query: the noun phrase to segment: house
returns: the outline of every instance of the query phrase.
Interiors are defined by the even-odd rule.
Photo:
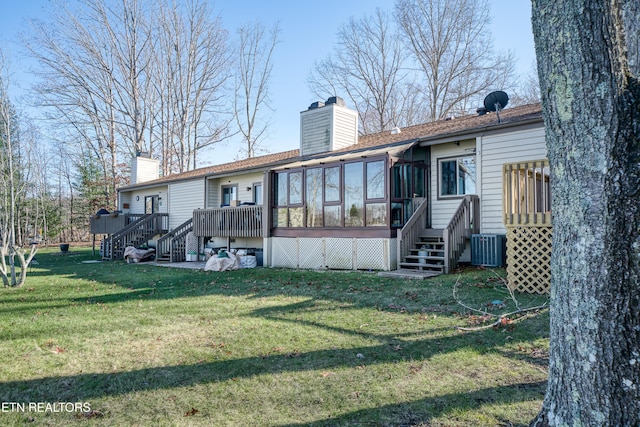
[[[264,252],[264,265],[275,267],[418,271],[428,275],[450,272],[460,261],[474,261],[473,237],[506,236],[511,281],[531,292],[546,292],[551,235],[549,174],[540,104],[507,108],[500,112],[465,116],[359,137],[356,112],[346,107],[340,98],[332,97],[301,112],[299,149],[203,168],[158,179],[156,162],[141,155],[134,159],[131,185],[119,189],[119,206],[128,224],[105,240],[105,252],[108,258],[119,258],[123,245],[156,239],[159,259],[182,261],[188,248],[187,235],[194,236],[196,246],[255,248]],[[475,255],[485,256],[476,247]]]

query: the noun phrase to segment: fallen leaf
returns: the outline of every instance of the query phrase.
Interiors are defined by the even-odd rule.
[[[198,410],[192,407],[191,410],[187,411],[184,416],[186,417],[190,416],[193,416],[199,412]]]
[[[327,377],[333,374],[332,372],[325,372],[327,371],[321,373],[322,377],[326,378]]]
[[[65,349],[57,346],[55,348],[50,350],[52,353],[57,354],[64,353],[65,351]]]

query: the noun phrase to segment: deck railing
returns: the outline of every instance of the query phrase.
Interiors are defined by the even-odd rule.
[[[462,200],[447,226],[443,231],[443,238],[445,245],[445,264],[444,273],[447,274],[456,267],[459,259],[465,249],[467,240],[474,234],[479,233],[479,198],[475,195],[467,195]]]
[[[405,256],[409,254],[414,245],[419,239],[421,234],[426,230],[428,217],[428,203],[424,203],[424,199],[419,199],[414,205],[419,203],[419,205],[409,219],[398,233],[397,238],[397,265],[399,266]]]
[[[90,216],[90,230],[91,234],[114,234],[130,224],[135,222],[141,218],[145,214],[126,214],[112,213],[110,214],[94,215]]]
[[[504,225],[509,226],[528,226],[551,225],[551,198],[549,161],[545,159],[535,161],[510,163],[504,165],[503,169],[504,183]]]
[[[250,206],[228,207],[209,209],[199,209],[194,211],[193,216],[193,232],[196,237],[262,237],[263,233],[262,222],[262,205]]]

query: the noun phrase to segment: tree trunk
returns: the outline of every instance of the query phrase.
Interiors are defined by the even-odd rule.
[[[628,69],[621,15],[615,0],[569,1],[533,0],[533,27],[537,54],[547,142],[552,178],[553,234],[549,382],[542,410],[531,426],[640,426],[640,103],[640,87]]]

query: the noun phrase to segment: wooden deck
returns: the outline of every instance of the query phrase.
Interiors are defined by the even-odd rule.
[[[209,209],[199,209],[194,211],[193,216],[193,231],[195,236],[200,237],[263,237],[263,226],[262,221],[263,215],[263,210],[261,205],[250,205],[248,206],[228,207]]]

